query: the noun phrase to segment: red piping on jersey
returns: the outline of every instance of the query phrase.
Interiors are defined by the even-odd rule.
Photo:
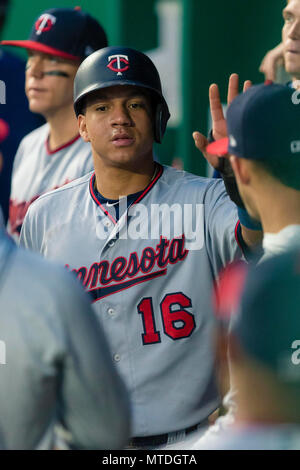
[[[243,251],[242,247],[238,238],[238,230],[240,223],[240,221],[238,220],[235,227],[235,238],[238,245],[242,252],[243,252]]]
[[[77,135],[77,136],[65,144],[59,147],[54,150],[50,150],[49,145],[49,135],[45,143],[46,147],[47,154],[50,155],[51,155],[69,146],[70,146],[76,141],[80,138],[80,134]]]
[[[112,216],[111,215],[100,202],[96,196],[94,191],[93,184],[94,179],[95,175],[95,172],[94,172],[90,179],[89,190],[90,188],[90,193],[94,201],[102,210],[107,217],[109,217],[114,224],[118,224],[117,223],[116,219]]]
[[[243,238],[242,233],[242,227],[240,221],[237,222],[235,229],[235,237],[236,241],[246,260],[248,260],[252,258],[251,252],[248,247],[246,243]]]
[[[136,204],[141,201],[147,193],[151,190],[154,185],[158,180],[161,176],[163,172],[163,167],[158,162],[157,164],[159,169],[157,174],[156,176],[149,184],[145,189],[141,195],[132,203],[132,205]]]
[[[163,172],[163,167],[159,163],[155,163],[158,165],[159,170],[155,178],[151,181],[150,182],[143,192],[131,205],[137,204],[137,203],[141,201],[152,188],[161,176]],[[107,216],[116,224],[117,222],[113,216],[111,216],[111,215],[99,201],[94,193],[93,182],[95,174],[94,172],[90,180],[90,192],[93,199],[96,203],[102,210],[106,216]]]

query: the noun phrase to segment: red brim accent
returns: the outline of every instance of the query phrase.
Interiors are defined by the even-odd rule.
[[[248,270],[248,265],[243,261],[235,261],[222,270],[219,276],[219,282],[215,286],[213,294],[213,299],[215,314],[218,319],[223,320],[229,319],[236,312],[241,300],[242,294],[245,288],[246,281]]]
[[[209,144],[206,148],[207,153],[208,153],[212,155],[223,156],[227,154],[228,154],[229,139],[227,138],[222,138],[224,139],[220,139],[214,142]]]
[[[2,119],[0,119],[0,143],[1,143],[9,136],[10,130],[8,123]]]
[[[81,58],[77,56],[72,55],[57,49],[51,47],[39,42],[28,40],[5,40],[0,42],[1,45],[6,45],[25,48],[57,56],[66,59],[77,61],[81,60]]]

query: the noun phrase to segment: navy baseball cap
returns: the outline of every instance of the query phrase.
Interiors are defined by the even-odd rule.
[[[287,86],[266,82],[266,83],[250,87],[246,92],[237,96],[228,108],[226,117],[228,137],[209,144],[206,149],[208,153],[220,156],[230,154],[253,160],[281,159],[296,156],[300,157],[300,108],[299,99],[296,95],[297,91]]]
[[[1,41],[1,45],[10,45],[29,49],[61,57],[67,59],[77,61],[82,61],[93,52],[99,49],[107,46],[107,38],[104,30],[97,20],[87,13],[82,11],[80,7],[72,8],[55,8],[44,11],[35,21],[28,40],[7,40]]]
[[[291,250],[291,251],[268,259],[255,266],[240,263],[230,266],[222,275],[218,292],[218,302],[214,304],[217,317],[221,320],[231,315],[230,330],[241,346],[246,355],[265,366],[275,373],[279,381],[300,384],[300,251]],[[225,305],[221,300],[225,298]]]

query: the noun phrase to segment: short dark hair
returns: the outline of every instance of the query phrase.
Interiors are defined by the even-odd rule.
[[[277,159],[271,160],[273,159],[255,161],[255,164],[260,167],[268,173],[273,177],[280,181],[283,185],[300,191],[300,157],[293,158],[289,157],[287,158]]]

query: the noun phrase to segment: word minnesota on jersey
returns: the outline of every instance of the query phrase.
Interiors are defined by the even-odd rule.
[[[151,465],[154,464],[177,464],[181,465],[182,464],[186,465],[193,464],[197,464],[197,461],[194,455],[182,454],[147,454],[144,458],[144,454],[142,454],[138,457],[135,456],[131,457],[114,456],[110,454],[107,456],[103,457],[102,462],[103,465],[126,465],[131,468],[135,466],[138,462]]]
[[[184,249],[185,239],[184,234],[180,237],[171,240],[161,237],[159,244],[155,248],[150,246],[145,248],[140,256],[137,252],[131,253],[128,258],[122,256],[118,257],[111,262],[107,260],[93,263],[89,268],[84,266],[77,269],[71,270],[82,283],[85,288],[91,295],[94,303],[103,298],[134,286],[134,285],[149,281],[167,274],[167,269],[168,265],[173,265],[184,260],[190,251]],[[65,267],[70,268],[67,264]]]

